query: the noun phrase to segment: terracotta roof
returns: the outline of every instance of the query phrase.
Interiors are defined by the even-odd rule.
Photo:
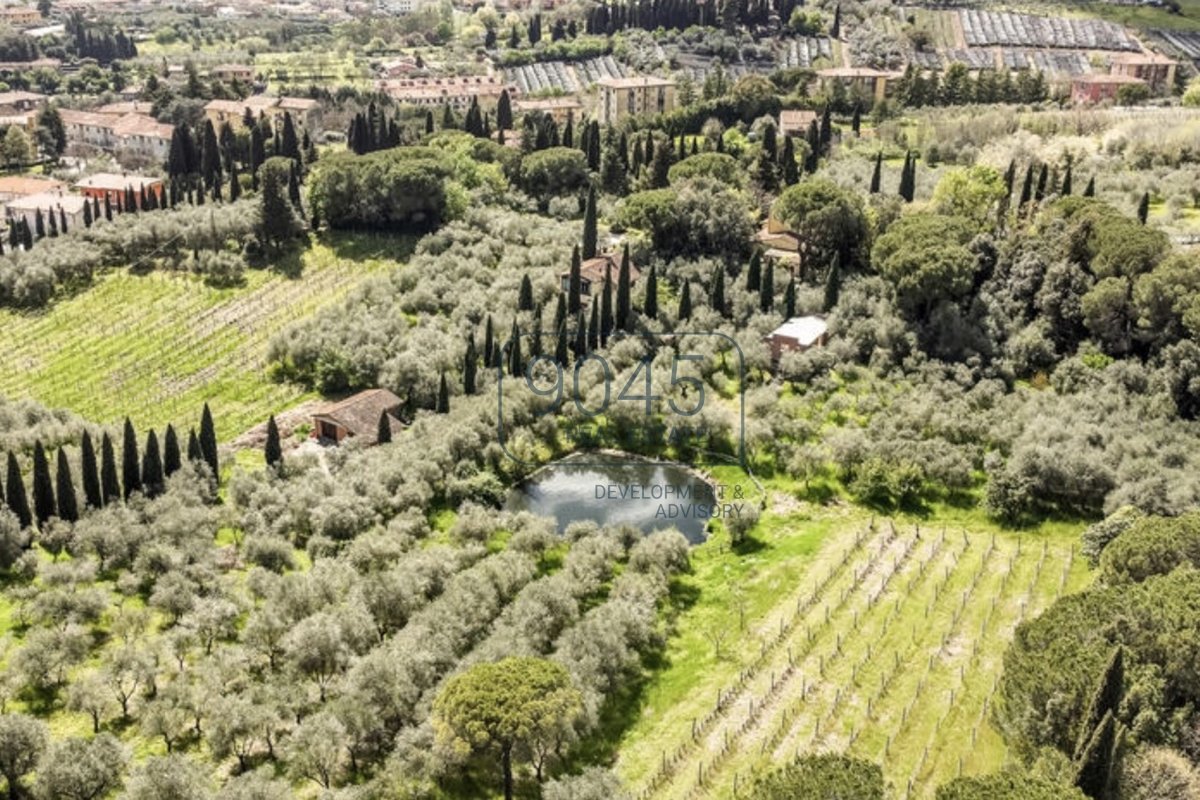
[[[116,120],[112,115],[102,114],[71,109],[60,109],[59,113],[65,126],[88,126],[111,129]]]
[[[1117,53],[1110,57],[1111,62],[1115,64],[1150,65],[1154,64],[1165,65],[1176,64],[1175,60],[1161,54],[1152,52],[1132,53]]]
[[[580,271],[581,277],[593,283],[602,283],[611,269],[612,280],[617,281],[622,257],[620,253],[609,252],[600,254],[595,257],[582,261]],[[631,260],[630,265],[630,275],[631,283],[635,283],[640,277],[640,271]],[[560,273],[561,277],[568,277],[571,271],[567,270]]]
[[[22,91],[9,91],[7,92],[0,92],[0,106],[14,105],[21,102],[34,103],[44,103],[47,99],[46,95],[38,93]]]
[[[15,199],[7,203],[7,208],[11,210],[32,211],[39,208],[44,211],[53,210],[57,211],[60,207],[69,214],[75,214],[81,212],[86,199],[81,196],[56,192],[44,192],[39,194],[31,195]]]
[[[1077,76],[1072,79],[1073,83],[1085,85],[1092,84],[1144,84],[1145,80],[1133,76],[1121,74],[1098,74],[1094,74]]]
[[[380,416],[385,413],[392,415],[402,403],[399,397],[387,389],[377,388],[358,393],[314,415],[314,419],[323,419],[328,420],[346,429],[352,435],[374,441],[377,435]]]
[[[28,196],[48,192],[60,191],[66,188],[66,183],[52,179],[18,175],[0,177],[0,194],[19,196]]]
[[[129,187],[139,191],[144,187],[149,188],[161,184],[161,179],[153,177],[134,174],[98,173],[81,180],[75,184],[76,188],[97,189],[112,191],[123,191]]]
[[[95,113],[114,115],[121,116],[127,114],[150,114],[153,107],[153,103],[142,101],[127,101],[107,104],[94,109]]]
[[[113,124],[114,133],[120,136],[138,136],[170,140],[173,135],[173,127],[159,122],[152,117],[140,114],[127,114],[116,120]]]

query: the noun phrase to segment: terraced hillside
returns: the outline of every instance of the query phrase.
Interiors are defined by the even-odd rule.
[[[318,246],[304,254],[302,273],[296,279],[265,271],[248,271],[246,285],[230,289],[213,289],[194,276],[160,272],[140,276],[118,271],[104,276],[92,288],[42,311],[24,313],[0,309],[0,336],[6,345],[0,352],[0,396],[30,398],[50,407],[68,409],[98,423],[118,423],[128,414],[140,428],[182,422],[193,425],[199,408],[206,401],[214,404],[219,437],[226,440],[306,396],[300,387],[272,382],[265,371],[268,339],[288,324],[338,300],[361,280],[396,263],[383,258],[345,259],[327,246]]]
[[[622,756],[621,768],[640,799],[725,798],[743,796],[751,772],[803,752],[843,751],[881,762],[895,798],[929,798],[938,784],[957,775],[988,772],[1002,765],[1005,747],[987,717],[1006,646],[1017,624],[1048,606],[1056,597],[1084,586],[1089,578],[1070,535],[1011,535],[869,522],[828,536],[800,581],[781,586],[774,605],[740,641],[751,643],[749,650],[714,659],[710,669],[697,669],[685,701],[660,709],[651,701]],[[793,526],[792,536],[804,536],[803,524]]]

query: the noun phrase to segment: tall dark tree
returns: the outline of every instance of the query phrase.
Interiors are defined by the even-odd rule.
[[[382,411],[377,424],[376,441],[377,444],[386,444],[392,442],[392,429],[390,416],[386,411]],[[276,463],[282,462],[282,453],[280,453],[279,459]]]
[[[652,264],[649,270],[645,286],[645,293],[643,305],[643,315],[649,319],[657,319],[658,308],[656,267]]]
[[[680,321],[689,320],[692,313],[692,306],[690,286],[691,282],[685,279],[681,292],[680,297],[677,316]]]
[[[124,497],[127,501],[134,492],[142,490],[141,467],[135,431],[129,418],[127,417],[124,424],[123,441],[122,476],[122,482],[124,490]]]
[[[773,309],[774,299],[774,264],[773,260],[767,260],[761,281],[760,280],[759,299],[760,312],[769,312]]]
[[[143,455],[141,475],[144,493],[151,498],[161,495],[165,487],[165,481],[160,446],[156,432],[152,429],[148,432]]]
[[[1083,793],[1093,800],[1110,800],[1113,796],[1113,788],[1118,748],[1118,726],[1112,711],[1108,711],[1094,730],[1076,765],[1074,783]]]
[[[1045,198],[1049,176],[1049,172],[1048,165],[1043,163],[1040,168],[1034,192],[1034,197],[1035,201],[1040,202]]]
[[[567,311],[572,314],[579,312],[582,306],[581,293],[582,280],[581,275],[581,250],[579,246],[575,246],[573,250],[568,282]]]
[[[590,353],[596,351],[600,346],[600,321],[599,312],[600,304],[592,301],[587,339],[587,349]]]
[[[195,464],[204,461],[203,449],[200,444],[199,439],[194,428],[190,428],[189,431],[187,446],[187,457],[188,461]]]
[[[17,459],[14,453],[9,452],[7,456],[7,464],[5,488],[5,501],[11,511],[17,516],[22,528],[28,528],[32,524],[33,518],[29,503],[25,486]]]
[[[44,526],[46,522],[57,514],[53,482],[47,457],[43,445],[38,441],[34,444],[32,482],[34,513],[39,527]]]
[[[114,444],[106,431],[102,434],[101,451],[101,483],[104,505],[120,500],[122,496],[122,492],[118,476]]]
[[[82,435],[80,448],[81,468],[81,476],[85,502],[87,506],[97,509],[104,505],[96,453],[92,439],[89,432],[85,430]]]
[[[1138,221],[1143,225],[1147,224],[1150,200],[1148,192],[1144,192],[1138,203],[1137,210],[1136,212]]]
[[[1083,195],[1085,197],[1095,197],[1095,180],[1094,176],[1089,178],[1088,182],[1085,187]]]
[[[524,366],[521,348],[521,336],[519,326],[514,318],[508,348],[508,371],[510,376],[518,377],[522,374]]]
[[[588,192],[585,209],[581,255],[584,260],[596,257],[598,240],[596,197],[595,187],[591,187]]]
[[[842,279],[839,254],[835,253],[827,272],[824,290],[824,311],[830,311],[835,307],[839,298]]]
[[[626,332],[633,332],[633,318],[631,304],[631,267],[628,242],[624,246],[618,274],[617,290],[616,295],[615,324],[617,329]]]
[[[284,113],[279,155],[290,159],[300,167],[302,161],[299,140],[294,122],[290,112]]]
[[[483,360],[485,367],[491,367],[494,362],[494,346],[495,348],[493,322],[492,317],[489,313],[485,322],[485,327],[483,351]]]
[[[796,313],[796,298],[797,290],[795,277],[793,274],[785,290],[783,317],[786,321],[795,317]]]
[[[722,316],[727,316],[727,306],[725,294],[725,271],[723,266],[718,265],[714,271],[710,292],[710,306]]]
[[[283,458],[282,447],[279,429],[274,415],[270,415],[268,420],[266,432],[266,439],[264,445],[264,455],[266,464],[270,467],[276,467],[281,464]]]
[[[607,343],[609,335],[612,333],[614,321],[613,306],[613,279],[611,265],[606,263],[605,278],[600,305],[600,347],[604,347]]]
[[[219,468],[219,457],[215,427],[211,410],[206,402],[202,411],[199,436],[199,443],[202,455],[215,480],[219,480],[220,473]]]
[[[1060,193],[1064,197],[1072,195],[1072,164],[1068,161],[1065,170],[1061,186]]]
[[[881,191],[882,165],[882,150],[876,155],[872,177],[870,182],[869,193],[876,194]]]
[[[781,176],[785,186],[790,186],[799,182],[799,171],[796,161],[793,136],[789,135],[784,138],[783,151],[781,157]],[[695,139],[692,144],[695,145]]]
[[[436,409],[436,413],[443,414],[449,413],[450,407],[449,392],[447,380],[444,370],[440,378]]]
[[[1081,721],[1073,757],[1077,762],[1081,759],[1093,735],[1106,713],[1117,714],[1124,692],[1124,648],[1118,645],[1113,651],[1095,687]]]
[[[829,35],[833,39],[838,39],[840,36],[841,12],[840,3],[835,8],[835,12]]]
[[[579,311],[576,315],[575,337],[573,345],[573,351],[577,360],[582,358],[588,354],[588,348],[587,325],[583,312]]]
[[[531,280],[527,273],[522,276],[519,289],[518,306],[518,311],[532,311],[534,306],[533,290]]]
[[[498,128],[504,130],[511,130],[513,127],[513,113],[510,96],[505,88],[501,93],[497,106],[496,117],[496,123]]]
[[[762,271],[762,259],[761,252],[756,249],[752,254],[746,272],[746,290],[750,292],[754,292],[759,290],[761,285]]]
[[[206,120],[202,130],[202,139],[200,173],[206,189],[211,191],[222,176],[222,163],[219,145],[216,133],[211,120]]]
[[[1022,209],[1030,203],[1033,197],[1034,168],[1031,162],[1027,167],[1023,182],[1018,205],[1018,210]]]
[[[182,455],[177,433],[172,424],[168,424],[166,428],[164,438],[163,453],[164,475],[169,478],[182,467]]]
[[[475,394],[477,379],[478,356],[475,343],[475,338],[473,332],[468,336],[466,350],[464,355],[463,378],[463,389],[464,395],[470,396]]]
[[[75,489],[68,459],[64,449],[60,447],[57,454],[56,475],[56,486],[58,517],[67,522],[76,522],[79,518],[79,513]]]

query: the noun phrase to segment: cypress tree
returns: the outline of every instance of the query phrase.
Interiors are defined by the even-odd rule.
[[[1072,164],[1068,162],[1065,169],[1063,180],[1061,185],[1060,194],[1065,197],[1072,195]]]
[[[124,491],[124,497],[127,501],[134,492],[142,490],[141,472],[137,441],[133,426],[128,416],[124,422],[123,443],[122,480]]]
[[[690,281],[685,280],[681,292],[677,316],[680,321],[689,320],[692,313],[692,306],[690,290]]]
[[[783,319],[789,320],[795,317],[796,309],[796,287],[795,276],[793,275],[790,280],[785,291],[784,308]]]
[[[50,518],[56,516],[56,506],[53,482],[47,458],[41,442],[37,441],[34,446],[33,461],[33,500],[35,517],[40,527],[44,525]]]
[[[145,494],[151,498],[159,496],[164,488],[164,478],[161,452],[156,432],[152,428],[148,433],[142,463],[142,480]]]
[[[563,323],[567,316],[567,312],[565,294],[561,291],[557,293],[553,322],[553,329],[557,330],[559,326]]]
[[[90,229],[93,223],[91,203],[85,201],[83,205],[83,220],[85,228]]]
[[[567,305],[568,313],[574,314],[580,311],[582,306],[581,299],[581,251],[578,245],[573,248],[569,277]]]
[[[1048,179],[1048,165],[1042,164],[1039,172],[1034,195],[1034,199],[1039,202],[1044,199],[1047,187]]]
[[[15,453],[9,452],[7,458],[7,465],[5,489],[5,501],[11,511],[17,516],[22,528],[28,528],[32,524],[33,516],[31,512],[25,487]]]
[[[614,318],[613,311],[613,296],[611,268],[611,264],[606,264],[605,277],[600,310],[600,347],[605,346],[612,331]]]
[[[1033,189],[1033,165],[1031,162],[1027,167],[1022,186],[1021,194],[1019,200],[1018,209],[1023,208],[1031,201]]]
[[[190,428],[187,446],[187,457],[189,462],[196,463],[204,460],[203,451],[199,442],[195,429]]]
[[[882,165],[882,153],[880,150],[876,157],[872,177],[870,183],[869,193],[876,194],[881,191]]]
[[[645,293],[643,305],[643,314],[649,319],[657,319],[657,304],[658,306],[656,267],[652,264],[650,268],[645,286]]]
[[[762,274],[761,265],[761,253],[756,249],[752,254],[746,273],[746,290],[752,292],[760,290]]]
[[[827,273],[824,291],[824,309],[828,311],[832,310],[837,304],[840,294],[841,281],[840,254],[835,253]]]
[[[587,355],[588,351],[587,338],[587,326],[582,310],[576,316],[575,341],[574,339],[573,350],[577,360],[582,358]]]
[[[595,257],[597,252],[598,233],[597,226],[596,193],[594,187],[590,187],[587,196],[585,211],[582,244],[582,260],[590,259]]]
[[[388,413],[384,410],[380,415],[377,425],[377,433],[376,444],[386,444],[392,442],[392,432],[390,419]],[[282,459],[282,454],[280,454],[280,462]]]
[[[861,123],[861,109],[860,104],[856,103],[853,110],[851,126],[853,134],[857,137],[860,135]]]
[[[209,406],[206,402],[203,408],[199,436],[199,443],[202,455],[212,473],[214,480],[219,481],[219,459],[215,427]]]
[[[710,303],[713,309],[717,311],[722,317],[727,315],[725,295],[725,271],[723,266],[717,266],[714,273],[710,296]]]
[[[600,330],[599,307],[598,303],[593,302],[591,305],[590,321],[588,329],[588,352],[594,352],[600,347]]]
[[[1091,176],[1086,186],[1083,195],[1085,197],[1095,197],[1095,181],[1094,176]]]
[[[533,290],[531,281],[527,273],[522,276],[519,290],[518,307],[518,311],[532,311],[534,307]]]
[[[497,127],[502,130],[512,129],[513,125],[513,116],[510,96],[505,88],[500,95],[497,107]]]
[[[1083,793],[1094,800],[1109,800],[1115,768],[1115,757],[1117,749],[1117,728],[1115,718],[1112,711],[1108,711],[1096,727],[1076,764],[1074,783]]]
[[[520,336],[520,331],[516,321],[514,319],[510,339],[508,365],[510,375],[515,377],[520,376],[523,370],[523,360],[521,351]]]
[[[85,503],[92,508],[101,508],[104,504],[95,450],[89,432],[85,430],[81,440],[81,472]]]
[[[1110,712],[1115,715],[1119,709],[1124,687],[1124,649],[1119,644],[1112,652],[1104,670],[1101,674],[1091,696],[1088,707],[1080,721],[1080,727],[1074,752],[1074,760],[1079,761],[1082,757],[1095,730],[1106,713]]]
[[[264,446],[264,453],[266,464],[271,467],[276,467],[282,462],[283,456],[279,430],[274,416],[270,415],[267,423],[266,438]]]
[[[449,413],[449,390],[444,370],[441,374],[437,400],[436,413],[443,414]]]
[[[785,186],[790,186],[799,182],[799,172],[796,162],[793,137],[789,135],[784,138],[783,150],[781,158],[782,176],[783,182]],[[693,140],[693,147],[695,144],[695,140]]]
[[[121,488],[118,477],[115,455],[115,448],[109,435],[106,431],[102,434],[101,451],[101,485],[104,505],[120,500],[122,496]]]
[[[1137,210],[1137,219],[1142,225],[1146,225],[1147,223],[1150,201],[1148,192],[1144,192],[1138,203]]]
[[[57,505],[59,518],[68,522],[76,522],[79,518],[76,494],[68,460],[64,448],[59,448],[57,456],[56,479]]]
[[[170,477],[182,467],[182,456],[178,438],[174,425],[168,424],[164,436],[163,459],[165,476]]]
[[[567,366],[569,359],[569,352],[567,328],[565,318],[557,324],[556,333],[556,344],[554,357],[556,362],[563,366]]]
[[[1016,164],[1014,160],[1011,159],[1004,176],[1005,190],[1005,196],[1010,198],[1014,189]]]
[[[840,2],[835,8],[835,13],[833,22],[830,29],[830,38],[835,39],[840,38],[840,29],[841,17]]]
[[[768,260],[760,283],[759,298],[760,309],[763,313],[772,311],[774,300],[774,261]]]
[[[489,314],[486,319],[485,326],[483,360],[485,366],[490,367],[494,361],[494,336],[492,316]]]
[[[475,394],[476,390],[476,384],[478,356],[475,343],[474,335],[472,332],[468,337],[466,351],[464,357],[463,380],[463,387],[464,395],[470,396]]]
[[[623,254],[619,269],[616,299],[615,324],[617,329],[626,332],[632,332],[633,322],[631,307],[631,270],[628,244],[626,243],[623,249]]]

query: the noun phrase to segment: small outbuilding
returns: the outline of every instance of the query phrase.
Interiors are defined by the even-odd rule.
[[[580,271],[580,291],[582,300],[586,303],[591,296],[599,296],[603,291],[605,284],[610,276],[615,285],[619,277],[622,254],[615,252],[603,252],[595,257],[582,261]],[[570,292],[570,269],[559,273],[562,292]],[[641,271],[631,260],[629,265],[630,285],[636,284],[641,275]]]
[[[828,326],[824,317],[814,315],[790,319],[770,333],[765,340],[770,346],[773,363],[777,364],[784,354],[791,352],[804,352],[814,347],[826,345],[828,337]]]
[[[386,414],[393,434],[402,429],[403,424],[398,415],[402,402],[399,397],[387,389],[378,388],[361,392],[343,400],[313,415],[313,437],[320,441],[338,444],[351,437],[361,440],[368,444],[377,444],[380,418]]]

